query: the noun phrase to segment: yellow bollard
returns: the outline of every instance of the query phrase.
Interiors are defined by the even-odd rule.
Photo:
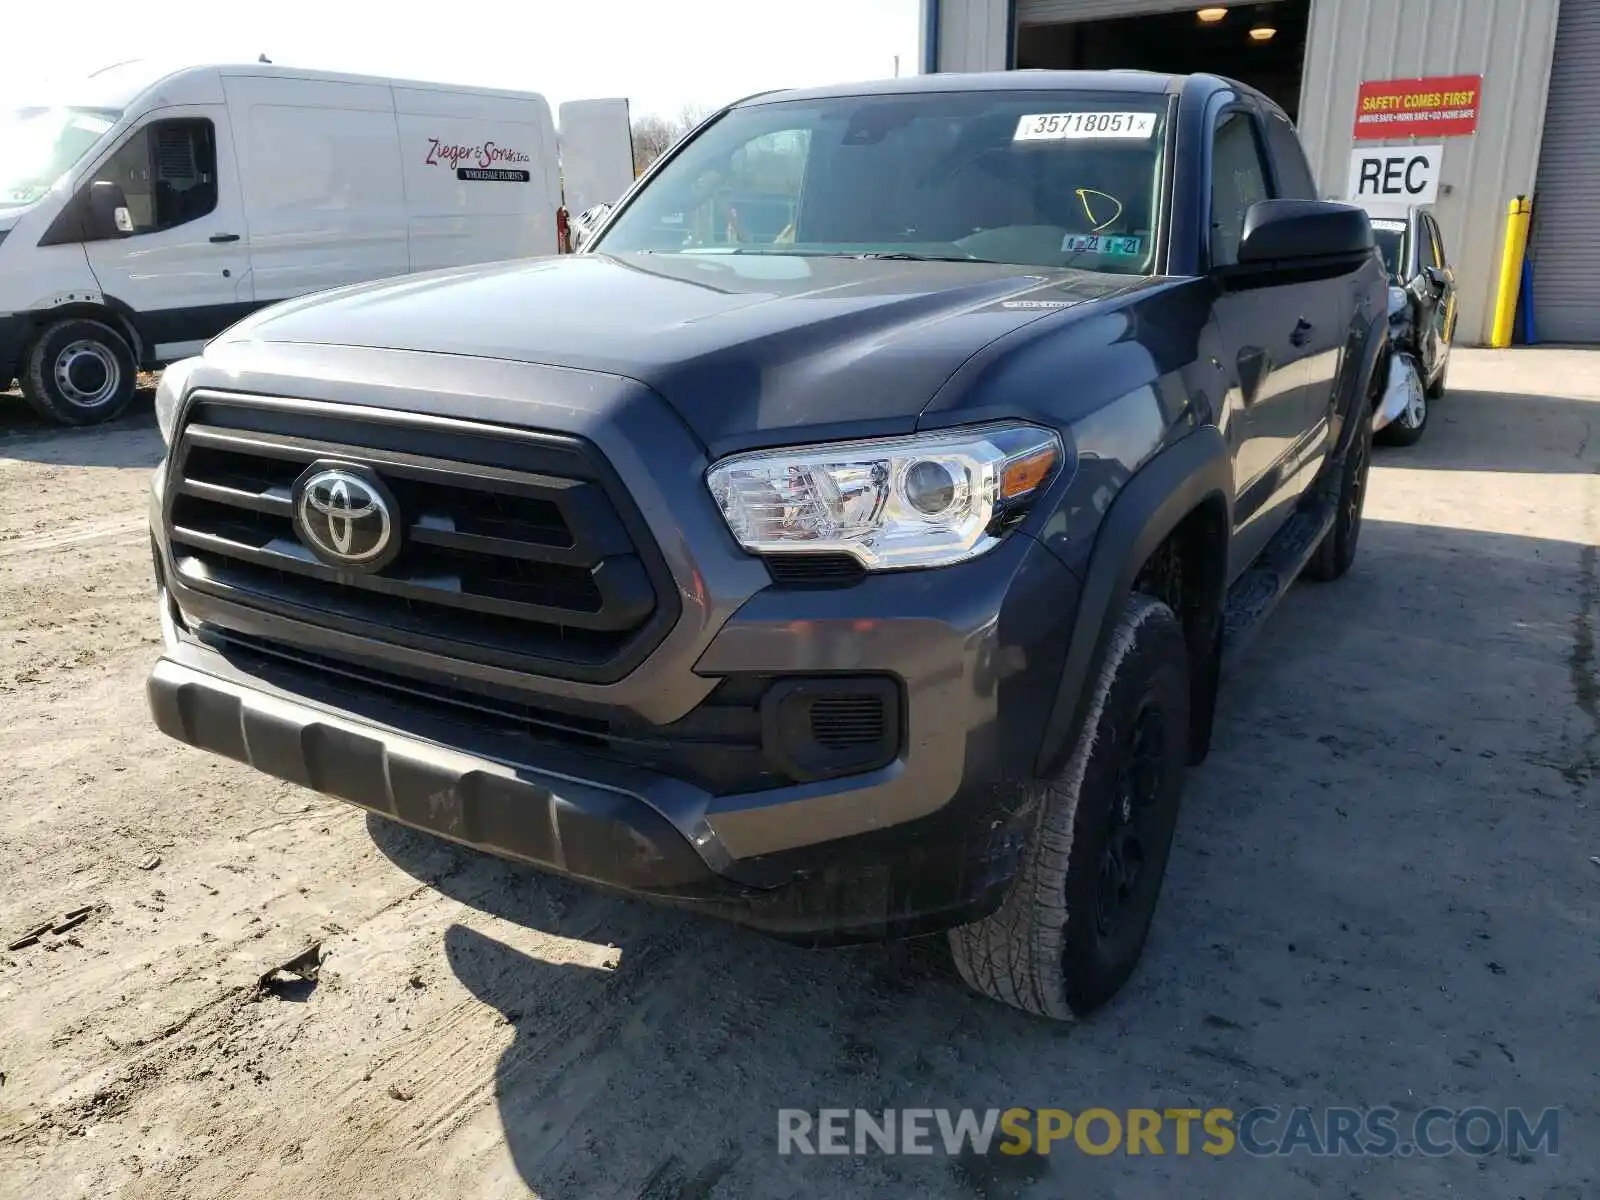
[[[1494,321],[1490,343],[1493,348],[1505,348],[1511,345],[1524,256],[1531,222],[1532,204],[1529,198],[1519,195],[1509,204]]]

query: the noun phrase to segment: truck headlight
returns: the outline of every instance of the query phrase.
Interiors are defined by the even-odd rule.
[[[154,406],[159,430],[164,443],[170,446],[172,439],[174,423],[178,408],[185,392],[188,378],[201,359],[197,356],[173,363],[164,369],[156,391]]]
[[[1053,431],[1026,424],[998,424],[893,438],[796,447],[731,456],[712,465],[706,482],[737,542],[751,554],[847,553],[870,570],[942,566],[977,557],[997,543],[1004,519],[1024,509],[1056,473],[1064,457],[1061,438]]]

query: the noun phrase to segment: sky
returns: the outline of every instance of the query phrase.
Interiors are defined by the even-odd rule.
[[[760,90],[888,77],[916,71],[920,0],[520,0],[452,0],[438,5],[361,3],[356,0],[270,0],[262,4],[211,0],[71,0],[69,36],[63,36],[61,9],[55,3],[6,3],[5,65],[0,74],[0,108],[27,103],[57,80],[86,75],[99,67],[137,57],[198,62],[255,61],[260,53],[283,65],[540,92],[554,105],[572,99],[627,96],[634,113],[675,117],[686,105],[705,110]]]

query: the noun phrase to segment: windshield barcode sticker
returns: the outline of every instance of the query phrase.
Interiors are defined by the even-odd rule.
[[[1148,139],[1155,131],[1156,115],[1152,113],[1120,112],[1074,112],[1047,114],[1029,114],[1019,118],[1013,141],[1073,140],[1086,139]]]

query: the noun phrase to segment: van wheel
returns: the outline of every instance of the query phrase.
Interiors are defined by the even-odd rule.
[[[135,396],[136,364],[127,340],[106,324],[88,319],[66,319],[48,327],[26,354],[21,377],[23,395],[32,408],[42,416],[66,425],[81,426],[103,422],[121,413]]]
[[[1061,775],[1038,785],[1038,819],[1015,882],[1002,907],[984,920],[949,931],[949,942],[959,974],[978,992],[1027,1012],[1062,1020],[1088,1014],[1108,1001],[1132,974],[1141,954],[1159,896],[1178,811],[1188,749],[1190,695],[1189,656],[1181,625],[1169,607],[1151,597],[1131,596],[1113,633],[1079,742]]]

